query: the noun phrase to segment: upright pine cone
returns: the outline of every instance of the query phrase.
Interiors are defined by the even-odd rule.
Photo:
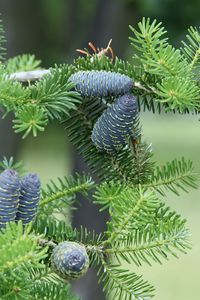
[[[76,279],[82,277],[87,271],[89,267],[89,258],[85,248],[85,246],[75,242],[66,241],[59,243],[53,250],[51,260],[52,266],[56,272],[57,273],[63,278],[66,279]]]
[[[22,220],[23,223],[26,224],[33,220],[35,218],[40,197],[40,189],[41,183],[40,185],[40,180],[37,175],[33,173],[29,173],[21,180],[21,184],[19,201],[19,205],[18,210],[16,216],[16,220]]]
[[[104,112],[99,118],[95,124],[92,133],[92,140],[95,145],[100,151],[104,151],[110,154],[112,154],[123,148],[126,145],[127,139],[131,134],[131,132],[133,125],[136,120],[137,114],[137,104],[136,99],[132,94],[127,94],[118,98],[115,103],[114,103],[109,107]]]
[[[80,93],[82,96],[95,97],[118,96],[130,92],[133,85],[133,80],[127,76],[122,74],[108,71],[80,71],[70,76],[69,80],[75,84],[76,91]]]
[[[5,227],[6,223],[15,220],[18,205],[18,201],[20,188],[20,183],[19,179],[18,174],[15,170],[7,169],[0,174],[0,228],[1,228]]]

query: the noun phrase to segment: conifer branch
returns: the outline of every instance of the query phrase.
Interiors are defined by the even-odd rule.
[[[130,271],[123,269],[118,265],[107,264],[105,260],[102,259],[101,262],[102,265],[99,269],[98,273],[100,282],[103,282],[103,289],[108,297],[112,299],[121,299],[123,298],[133,300],[148,299],[152,299],[153,295],[154,288],[148,282],[143,280],[142,277],[130,272]]]
[[[41,208],[50,203],[56,201],[64,199],[67,197],[74,195],[76,193],[80,192],[86,195],[88,191],[94,187],[94,182],[90,176],[83,175],[83,176],[76,174],[76,176],[67,178],[68,177],[64,177],[64,179],[58,178],[59,185],[52,181],[51,182],[51,183],[47,185],[47,188],[42,191],[42,197],[40,202],[40,206]],[[71,204],[71,200],[70,203],[68,204]]]
[[[51,241],[51,243],[58,243],[65,240],[74,241],[77,239],[77,230],[72,228],[73,227],[69,224],[68,224],[62,220],[58,221],[51,217],[47,218],[43,216],[38,217],[40,218],[37,217],[35,223],[34,221],[33,228],[34,230],[37,234],[42,235],[42,239],[39,240],[39,244],[40,242],[42,246],[45,246],[46,242],[46,240]],[[45,240],[45,243],[42,242]]]
[[[37,70],[39,75],[39,73],[41,68],[41,60],[36,59],[35,56],[36,55],[26,54],[21,54],[23,55],[18,55],[12,58],[10,58],[6,61],[5,66],[6,72],[11,75],[11,79],[13,77],[13,73],[16,73],[16,80],[21,79],[22,73],[19,72],[24,72],[25,77],[29,76],[28,71],[32,72],[33,71]],[[33,72],[34,77],[37,73],[36,71],[34,74]]]
[[[189,240],[190,235],[188,231],[185,227],[183,221],[177,216],[176,218],[168,216],[168,220],[163,221],[160,219],[156,226],[152,224],[153,225],[148,225],[141,230],[141,228],[128,233],[127,234],[126,239],[124,238],[117,240],[112,244],[112,248],[105,249],[106,254],[114,254],[117,259],[125,259],[129,263],[133,262],[139,266],[144,262],[151,265],[151,261],[162,263],[162,259],[168,259],[168,256],[171,255],[177,258],[177,252],[187,253],[185,252],[192,247],[191,246]]]
[[[51,250],[63,241],[83,244],[87,260],[89,256],[90,265],[98,268],[99,281],[103,283],[103,290],[114,299],[142,300],[151,299],[154,288],[139,276],[122,268],[122,260],[140,266],[144,263],[160,262],[172,256],[177,257],[180,252],[185,253],[190,247],[189,234],[183,219],[158,199],[156,190],[163,195],[166,189],[178,194],[180,190],[187,191],[189,187],[196,188],[197,182],[192,163],[184,160],[174,160],[161,167],[156,167],[152,159],[151,146],[143,142],[141,128],[135,115],[130,115],[130,120],[134,116],[134,125],[127,119],[128,133],[127,137],[121,135],[122,122],[111,122],[112,135],[105,135],[99,148],[91,138],[95,124],[104,111],[116,101],[117,96],[127,92],[137,97],[139,110],[146,109],[153,111],[195,112],[199,114],[200,106],[199,77],[196,68],[199,64],[200,52],[200,34],[197,28],[190,28],[187,37],[189,43],[183,42],[183,49],[177,49],[169,44],[165,30],[159,22],[143,18],[136,29],[130,27],[133,35],[130,39],[136,52],[133,57],[136,64],[123,61],[117,58],[111,59],[105,55],[97,53],[76,59],[73,63],[43,70],[34,55],[20,55],[2,63],[0,67],[0,103],[6,114],[11,111],[15,113],[14,128],[16,132],[22,132],[25,138],[31,131],[35,137],[39,131],[44,131],[49,121],[56,120],[64,123],[71,141],[78,149],[92,170],[102,181],[95,191],[94,202],[101,205],[100,210],[108,209],[111,218],[103,235],[82,227],[74,229],[65,221],[56,220],[55,212],[64,213],[66,206],[72,206],[78,192],[85,194],[95,186],[90,176],[76,176],[69,179],[59,180],[58,184],[52,181],[42,193],[38,214],[33,226],[29,225],[24,226],[21,222],[8,224],[0,233],[0,282],[0,298],[5,300],[20,299],[52,299],[62,300],[67,297],[71,300],[78,300],[70,293],[70,286],[49,268]],[[84,76],[80,91],[72,78],[75,72],[86,71],[80,73]],[[0,165],[1,170],[9,168],[18,169],[19,165],[13,164],[13,160],[4,160]],[[0,23],[0,60],[4,60],[3,29]],[[112,146],[113,140],[118,147],[118,138],[124,138],[121,148],[109,152],[105,146]],[[106,81],[94,87],[92,79],[101,79],[102,73],[109,78],[109,89]],[[123,81],[116,87],[115,78],[126,78],[129,87],[124,89]],[[121,111],[120,106],[116,106],[116,110],[111,110],[114,115]],[[108,262],[117,258],[118,266]],[[89,81],[84,82],[86,73],[90,75]],[[100,123],[105,130],[109,123]],[[2,189],[3,200],[0,206],[4,205],[4,189]],[[106,141],[107,136],[112,137]]]
[[[143,18],[141,22],[138,25],[138,31],[134,28],[130,27],[131,30],[135,35],[129,39],[132,41],[132,45],[139,53],[134,55],[134,57],[142,67],[144,72],[145,73],[156,76],[156,84],[155,84],[157,100],[161,103],[166,103],[169,105],[168,109],[179,109],[182,113],[185,109],[194,110],[199,108],[199,98],[200,98],[198,85],[193,78],[195,78],[190,64],[186,60],[179,49],[176,49],[168,43],[167,39],[165,36],[166,32],[159,22],[158,24],[155,19],[152,23],[149,18]]]
[[[130,188],[122,191],[117,198],[113,204],[111,213],[112,219],[109,224],[108,240],[105,241],[106,246],[108,244],[112,245],[113,241],[120,239],[124,235],[126,236],[127,232],[131,231],[131,229],[137,228],[138,224],[143,224],[143,222],[148,222],[147,220],[149,215],[153,215],[160,204],[160,203],[152,192],[145,192],[140,186],[138,190],[134,190]]]
[[[60,300],[68,299],[73,300],[80,300],[80,298],[72,293],[70,286],[70,285],[65,283],[59,282],[53,283],[43,282],[39,285],[37,285],[32,289],[33,299],[30,298],[30,300],[39,299],[43,300],[41,299],[55,300],[53,299]]]
[[[194,172],[194,169],[192,161],[187,161],[183,158],[180,160],[175,159],[160,167],[156,167],[155,171],[149,183],[144,184],[143,187],[150,188],[152,188],[156,190],[163,195],[165,195],[164,189],[165,190],[169,190],[178,195],[179,195],[179,191],[180,189],[186,192],[188,192],[188,188],[198,188],[198,186],[197,181],[199,176],[198,174]]]
[[[190,26],[189,30],[188,28],[188,33],[186,36],[187,42],[183,41],[182,40],[183,48],[181,50],[188,61],[192,69],[198,66],[200,58],[200,32],[199,28],[194,27]]]
[[[40,266],[40,261],[46,257],[47,248],[38,247],[39,236],[35,236],[34,234],[30,233],[31,226],[27,226],[25,231],[21,222],[17,223],[18,224],[12,223],[8,224],[7,226],[0,235],[0,250],[1,254],[0,263],[0,274],[1,274],[7,271],[11,271],[20,266],[36,266],[36,265]]]

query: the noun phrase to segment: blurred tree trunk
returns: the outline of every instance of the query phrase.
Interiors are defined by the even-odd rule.
[[[96,12],[91,22],[90,28],[88,31],[88,39],[86,36],[86,40],[94,42],[98,46],[102,47],[106,47],[111,37],[113,41],[111,46],[113,47],[114,52],[117,56],[121,58],[125,58],[127,49],[129,46],[129,42],[128,38],[129,34],[129,25],[133,25],[138,21],[138,17],[137,0],[134,4],[134,9],[129,9],[129,5],[125,1],[119,0],[99,0],[97,5]]]
[[[5,118],[4,120],[0,119],[0,158],[1,160],[3,156],[6,156],[8,158],[12,156],[15,156],[17,153],[18,148],[19,140],[17,136],[14,132],[12,128],[12,116]],[[0,117],[1,119],[1,115],[0,113]]]
[[[11,114],[4,119],[2,119],[3,113],[2,114],[0,109],[0,158],[1,160],[4,155],[8,158],[16,155],[18,150],[19,138],[14,132],[12,128],[12,121],[13,117]],[[14,20],[10,20],[8,21],[7,15],[7,11],[10,9],[11,1],[6,1],[0,0],[0,10],[2,15],[1,18],[2,18],[4,22],[4,26],[6,29],[6,35],[9,46],[9,49],[13,49],[13,45],[10,43],[10,39],[12,34],[12,29],[14,26]]]

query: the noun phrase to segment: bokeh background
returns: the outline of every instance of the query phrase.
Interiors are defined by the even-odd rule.
[[[43,67],[48,68],[56,63],[71,62],[77,55],[74,49],[86,47],[89,40],[99,47],[105,47],[111,37],[113,41],[112,46],[116,55],[123,58],[128,58],[132,56],[132,50],[129,45],[128,37],[130,33],[128,28],[128,24],[135,26],[142,16],[148,16],[162,21],[166,28],[172,44],[179,46],[186,33],[187,28],[191,25],[200,26],[199,16],[200,4],[199,0],[114,0],[0,0],[0,10],[6,32],[8,57],[24,53],[33,53],[43,61]],[[160,265],[154,265],[150,267],[143,267],[136,271],[144,275],[157,288],[155,300],[177,300],[200,299],[200,236],[199,232],[200,224],[200,190],[186,194],[182,193],[178,198],[170,193],[165,201],[187,219],[192,234],[193,248],[188,255],[182,255],[179,260],[173,259]],[[65,175],[76,170],[85,168],[84,164],[73,148],[69,144],[63,128],[57,124],[52,124],[44,134],[40,134],[37,139],[29,138],[22,140],[20,136],[13,133],[12,126],[12,116],[0,121],[0,159],[4,154],[8,157],[13,155],[18,159],[22,159],[27,169],[38,173],[44,185],[52,178]],[[198,117],[190,115],[185,116],[169,115],[153,115],[149,113],[142,113],[141,117],[145,136],[148,141],[152,142],[156,160],[161,164],[175,157],[179,158],[183,156],[194,161],[196,171],[200,173],[200,135]],[[83,199],[82,205],[73,220],[75,225],[82,223],[90,228],[95,228],[98,232],[103,228],[106,216],[97,217],[97,209]],[[82,296],[84,300],[101,300],[105,299],[101,292],[97,289],[94,283],[95,277],[92,272],[83,282],[78,282],[74,287]]]

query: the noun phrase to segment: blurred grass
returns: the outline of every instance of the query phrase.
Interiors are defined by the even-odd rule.
[[[180,260],[171,258],[169,262],[165,262],[161,265],[155,264],[151,267],[145,266],[140,269],[134,268],[131,270],[140,273],[156,287],[156,295],[155,300],[180,300],[199,299],[200,281],[199,271],[200,269],[200,236],[199,232],[200,224],[200,190],[196,191],[193,190],[188,194],[181,193],[180,198],[170,193],[165,201],[174,209],[188,220],[188,226],[191,230],[192,236],[193,249],[186,255],[180,254]],[[148,141],[152,141],[156,161],[161,164],[176,157],[179,158],[183,156],[194,161],[195,171],[200,172],[200,139],[199,128],[200,124],[196,116],[159,115],[155,115],[144,113],[142,116],[142,121],[144,134]],[[71,159],[68,144],[64,130],[58,126],[50,126],[44,134],[40,134],[37,139],[30,138],[23,141],[20,156],[23,160],[28,171],[37,172],[40,176],[43,184],[47,183],[50,178],[55,179],[59,176],[63,176],[69,173],[71,166]]]

